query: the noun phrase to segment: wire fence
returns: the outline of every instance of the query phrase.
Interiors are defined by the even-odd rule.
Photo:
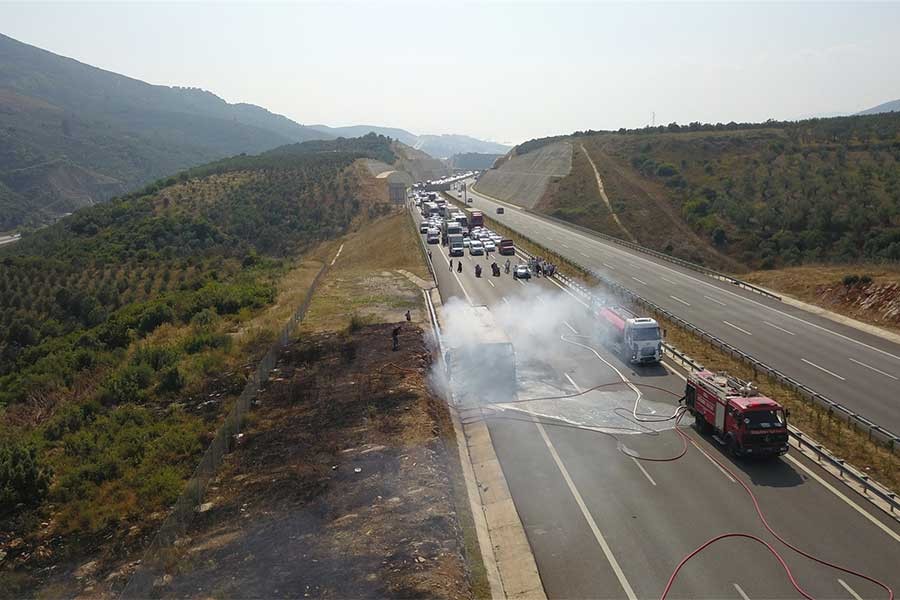
[[[315,291],[329,266],[326,261],[316,275],[302,302],[249,377],[242,391],[224,420],[169,515],[157,532],[146,550],[138,568],[128,581],[121,594],[121,598],[154,598],[154,589],[161,583],[166,570],[176,560],[175,541],[185,535],[211,481],[215,476],[225,456],[231,449],[253,399],[267,381],[283,348],[291,342],[311,303]]]

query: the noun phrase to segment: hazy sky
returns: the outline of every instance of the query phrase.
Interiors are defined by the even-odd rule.
[[[230,101],[252,102],[305,123],[339,125],[363,123],[402,127],[417,133],[464,133],[509,143],[579,129],[605,129],[645,125],[655,110],[657,123],[700,121],[754,121],[856,111],[900,97],[900,4],[572,3],[417,3],[168,4],[0,3],[0,31],[22,41],[101,67],[153,83],[203,87]]]

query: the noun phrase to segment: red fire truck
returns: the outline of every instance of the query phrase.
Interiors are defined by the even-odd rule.
[[[775,401],[759,393],[754,384],[727,375],[704,370],[690,373],[686,384],[685,403],[694,417],[697,430],[703,434],[712,433],[714,438],[736,456],[769,456],[785,454],[788,450],[787,411]]]

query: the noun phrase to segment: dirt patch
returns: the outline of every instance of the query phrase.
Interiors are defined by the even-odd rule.
[[[392,324],[369,325],[351,334],[321,333],[286,348],[273,379],[259,395],[246,428],[209,491],[207,501],[187,537],[176,543],[178,551],[159,591],[164,597],[398,597],[466,598],[473,596],[453,494],[450,451],[443,436],[452,436],[452,426],[442,401],[429,393],[425,379],[432,361],[420,328],[403,323],[399,352],[390,351]]]
[[[752,272],[745,277],[747,281],[791,296],[800,300],[855,319],[900,333],[900,268],[889,265],[812,265],[800,267]]]
[[[522,155],[517,155],[505,161],[497,168],[486,171],[478,181],[477,190],[495,198],[531,209],[541,198],[550,183],[569,174],[572,167],[573,155],[573,145],[567,141],[547,145]]]

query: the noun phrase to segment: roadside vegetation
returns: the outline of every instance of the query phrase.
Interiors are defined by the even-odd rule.
[[[568,138],[576,145],[583,144],[599,168],[615,211],[641,244],[691,260],[736,271],[774,268],[812,263],[850,263],[900,260],[900,112],[884,114],[789,122],[672,125],[615,132],[576,132]],[[579,164],[576,155],[571,174],[549,190],[539,206],[542,211],[617,236],[607,219],[608,209],[599,204],[591,170]],[[531,150],[559,138],[547,138],[522,144],[515,152]],[[697,237],[679,245],[673,238]],[[661,222],[670,224],[668,233],[656,226]]]
[[[325,242],[382,209],[363,193],[355,158],[389,154],[389,139],[370,135],[357,145],[342,139],[333,148],[297,146],[255,157],[235,157],[163,180],[138,193],[79,212],[0,251],[0,550],[4,558],[4,594],[24,595],[41,579],[35,573],[51,564],[64,567],[54,574],[62,576],[102,545],[110,555],[141,542],[141,534],[157,525],[181,490],[231,398],[239,392],[248,373],[291,311],[291,299],[303,293],[319,268]]]
[[[751,272],[742,277],[749,282],[781,292],[807,303],[817,305],[842,315],[900,333],[900,265],[885,263],[855,266],[851,265],[817,264]]]

